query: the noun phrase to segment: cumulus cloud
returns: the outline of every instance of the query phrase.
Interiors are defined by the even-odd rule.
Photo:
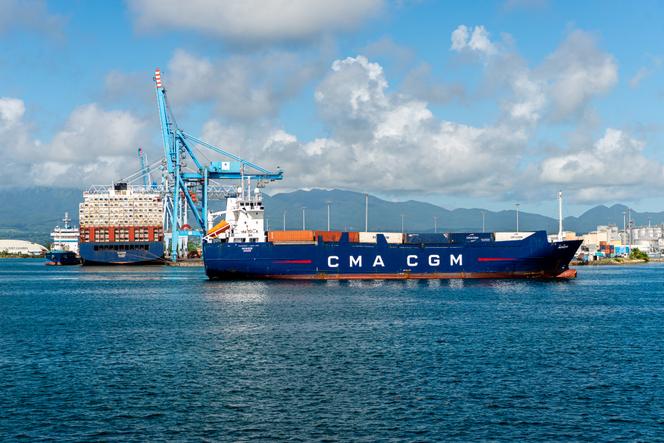
[[[2,0],[0,3],[0,33],[15,29],[28,28],[34,31],[47,33],[58,36],[60,35],[65,21],[63,17],[49,12],[45,1],[41,0]]]
[[[636,188],[645,185],[655,185],[659,187],[663,184],[664,166],[659,162],[643,155],[644,143],[635,139],[620,129],[608,128],[602,137],[589,148],[561,154],[544,160],[539,167],[541,181],[546,184],[564,185],[568,189],[574,189],[575,198],[580,201],[595,201],[605,199],[613,199],[626,196]],[[625,164],[630,166],[625,170]]]
[[[550,85],[550,96],[553,106],[553,117],[561,119],[573,117],[583,110],[592,98],[606,93],[614,87],[618,79],[618,68],[617,63],[613,56],[599,49],[595,39],[590,33],[577,30],[570,33],[562,44],[547,59],[540,68],[540,75],[544,76]]]
[[[353,28],[363,21],[379,12],[383,6],[383,0],[319,0],[314,3],[307,0],[293,0],[285,2],[280,0],[229,0],[221,2],[212,0],[192,0],[185,2],[174,0],[129,0],[129,8],[135,18],[138,27],[142,29],[152,29],[165,28],[192,30],[236,41],[254,43],[300,40],[318,36],[325,33]]]
[[[618,66],[614,57],[598,47],[596,39],[592,34],[579,30],[571,31],[562,43],[538,66],[530,67],[509,43],[511,39],[508,35],[503,35],[503,41],[500,45],[490,40],[488,31],[482,26],[477,26],[473,29],[460,24],[451,34],[451,50],[464,54],[475,55],[477,60],[481,60],[484,67],[485,88],[489,90],[490,95],[504,96],[504,91],[509,91],[507,98],[502,99],[503,107],[512,118],[527,120],[534,124],[543,117],[556,121],[570,120],[588,112],[592,100],[609,92],[618,82]]]
[[[263,117],[273,117],[283,103],[295,95],[311,80],[323,70],[323,66],[319,59],[307,59],[289,52],[273,51],[257,54],[232,56],[221,60],[213,60],[195,55],[183,50],[176,50],[169,63],[166,81],[170,98],[178,104],[186,105],[195,102],[207,101],[213,102],[219,115],[234,119],[253,119]]]
[[[13,148],[6,153],[7,157],[2,166],[2,185],[31,183],[55,186],[85,186],[98,183],[108,183],[138,169],[134,151],[139,145],[146,146],[150,145],[150,138],[146,122],[125,111],[107,111],[94,104],[85,105],[74,109],[63,126],[48,143],[32,137],[32,128],[25,116],[26,110],[24,101],[14,98],[0,98],[0,137],[12,140]]]
[[[336,187],[401,192],[448,192],[461,191],[476,195],[499,192],[511,186],[512,165],[518,160],[528,135],[520,126],[499,125],[478,127],[437,119],[425,102],[390,91],[382,67],[361,56],[334,61],[327,75],[317,88],[315,98],[319,112],[329,132],[329,137],[303,141],[281,129],[266,124],[249,127],[225,126],[214,120],[205,125],[203,136],[208,140],[239,151],[249,158],[259,158],[264,165],[280,166],[285,170],[287,178],[283,185],[291,188],[304,187]]]
[[[464,100],[466,92],[462,83],[445,83],[439,80],[432,72],[430,65],[425,63],[421,63],[408,72],[403,81],[402,92],[421,100],[436,104],[448,103],[455,100]]]
[[[451,49],[458,52],[463,52],[465,51],[488,55],[496,53],[497,51],[496,45],[491,41],[488,31],[482,25],[469,28],[464,25],[460,25],[452,32],[451,39]]]

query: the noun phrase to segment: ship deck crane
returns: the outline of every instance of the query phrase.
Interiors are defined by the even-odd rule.
[[[211,180],[250,180],[255,179],[262,183],[283,179],[283,172],[279,170],[273,172],[202,140],[180,129],[177,125],[169,106],[166,91],[161,76],[161,71],[157,67],[154,77],[164,147],[165,165],[162,176],[162,188],[164,192],[166,223],[164,228],[171,231],[171,259],[176,262],[178,255],[179,238],[191,235],[194,231],[187,229],[186,221],[188,212],[192,213],[196,222],[198,234],[204,235],[208,229],[208,199],[211,188]],[[199,146],[222,156],[225,161],[212,161],[205,164],[200,161],[194,150],[194,146]],[[224,188],[227,196],[234,192],[235,187]],[[187,168],[187,159],[191,160],[192,166]],[[216,187],[218,193],[220,188]]]

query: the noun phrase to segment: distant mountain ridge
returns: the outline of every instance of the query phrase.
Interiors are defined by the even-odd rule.
[[[485,215],[485,231],[515,231],[515,210],[491,211],[477,208],[449,210],[430,203],[415,201],[392,202],[369,195],[369,230],[380,231],[401,231],[401,214],[404,214],[404,230],[410,232],[434,232],[434,217],[437,217],[437,231],[482,231],[482,211]],[[32,188],[0,188],[0,200],[3,204],[0,213],[0,238],[16,238],[32,240],[45,244],[49,242],[49,233],[56,224],[60,224],[65,211],[69,212],[74,223],[78,223],[78,203],[82,201],[82,189],[36,187]],[[306,229],[327,229],[327,201],[331,202],[331,229],[336,230],[364,230],[365,194],[351,191],[312,189],[264,196],[268,229],[283,229],[284,211],[286,215],[286,229],[302,229],[302,208],[305,207]],[[577,217],[565,217],[564,229],[583,233],[596,229],[597,225],[613,224],[623,227],[623,212],[628,210],[625,205],[616,204],[610,207],[602,205],[594,207]],[[558,232],[558,220],[551,217],[520,211],[519,218],[520,230],[524,231],[544,229],[551,233]],[[664,222],[664,212],[646,212],[640,213],[632,211],[632,219],[637,225],[658,224]],[[210,207],[219,207],[218,203]]]

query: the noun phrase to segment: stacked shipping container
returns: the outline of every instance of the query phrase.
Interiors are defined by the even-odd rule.
[[[105,192],[87,192],[83,194],[84,200],[79,206],[80,229],[80,242],[144,242],[163,241],[163,206],[160,194],[155,192],[137,192],[127,188],[126,185],[120,184]]]

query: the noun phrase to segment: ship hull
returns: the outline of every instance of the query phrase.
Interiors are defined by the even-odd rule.
[[[164,263],[164,247],[162,242],[88,242],[80,243],[80,256],[83,265],[129,265],[152,264],[160,264]]]
[[[376,244],[340,242],[305,244],[241,243],[207,242],[203,244],[204,262],[207,276],[212,279],[275,279],[330,280],[401,279],[436,279],[479,278],[485,279],[518,278],[572,278],[576,273],[569,269],[569,264],[581,242],[573,241],[549,243],[545,231],[539,231],[522,240],[439,244],[389,244],[382,242]]]
[[[47,265],[54,266],[58,266],[79,265],[81,262],[75,253],[71,251],[51,251],[46,253],[45,257],[47,260]]]

